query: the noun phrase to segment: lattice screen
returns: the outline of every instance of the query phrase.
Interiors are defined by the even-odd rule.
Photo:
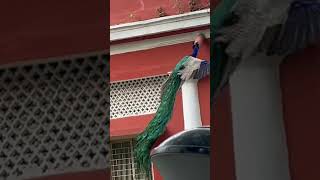
[[[163,76],[158,76],[139,79],[117,82],[111,83],[110,100],[111,105],[110,110],[111,108],[111,115],[110,113],[112,119],[145,114],[155,113],[159,105],[159,101],[160,89],[165,80],[168,78],[168,75],[161,75]]]
[[[133,140],[128,140],[124,141],[116,142],[111,143],[112,154],[111,161],[112,167],[111,171],[112,175],[112,180],[148,180],[144,174],[138,171],[139,170],[135,167],[138,165],[134,162],[133,150],[133,146],[134,144]]]
[[[95,169],[103,169],[109,167],[109,111],[109,99],[108,95],[109,91],[107,84],[109,79],[108,68],[108,55],[97,55],[88,57],[60,60],[54,62],[13,67],[0,69],[0,180],[17,180],[32,177]]]

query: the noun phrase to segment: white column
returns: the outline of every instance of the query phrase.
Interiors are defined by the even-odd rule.
[[[198,85],[197,87],[198,80],[188,80],[187,82],[186,80],[182,86],[182,92],[183,108],[184,120],[184,124],[185,130],[192,129],[197,127],[201,127],[202,125],[200,110],[199,100],[198,93]]]
[[[236,174],[237,180],[290,180],[287,148],[284,129],[282,113],[281,91],[280,86],[278,64],[259,64],[259,62],[271,63],[272,59],[262,59],[263,57],[253,60],[257,64],[242,64],[238,70],[233,75],[230,80],[230,89],[233,128]]]

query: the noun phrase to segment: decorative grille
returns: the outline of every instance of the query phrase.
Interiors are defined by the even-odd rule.
[[[147,114],[155,113],[160,102],[160,91],[161,87],[164,82],[168,77],[168,75],[163,75],[161,76],[149,77],[145,78],[118,82],[111,83],[110,99],[111,107],[110,106],[111,112],[111,119],[140,115]]]
[[[137,166],[137,165],[134,161],[133,151],[133,147],[134,143],[133,140],[125,140],[127,141],[115,142],[111,144],[112,154],[111,160],[112,168],[111,170],[112,174],[112,180],[148,180],[144,174],[138,171]]]
[[[0,180],[16,180],[63,173],[96,169],[103,169],[109,167],[109,90],[107,85],[109,81],[108,66],[108,55],[97,55],[80,58],[75,58],[64,60],[57,59],[55,62],[27,65],[0,69]]]

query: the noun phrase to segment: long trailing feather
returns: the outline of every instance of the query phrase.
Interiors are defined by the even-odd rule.
[[[210,52],[212,57],[211,60],[210,67],[213,71],[213,75],[211,79],[210,87],[211,93],[211,98],[210,103],[212,108],[213,107],[213,103],[216,97],[219,93],[219,92],[224,85],[223,79],[226,79],[222,76],[224,76],[225,67],[226,67],[228,61],[226,53],[224,52],[225,48],[222,44],[220,44],[216,43],[214,39],[217,37],[217,30],[221,28],[225,23],[226,19],[231,16],[231,11],[236,2],[236,0],[221,0],[220,2],[211,15],[211,36],[213,39]]]
[[[176,95],[183,81],[180,76],[179,73],[186,65],[191,59],[191,56],[186,56],[178,63],[170,75],[163,88],[161,97],[160,104],[155,115],[146,128],[142,133],[138,135],[136,139],[136,143],[134,153],[138,166],[138,168],[144,172],[150,177],[151,163],[150,154],[149,154],[152,147],[158,138],[165,132],[166,126],[172,116],[174,104],[175,104]]]

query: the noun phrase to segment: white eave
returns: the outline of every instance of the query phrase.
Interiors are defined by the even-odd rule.
[[[176,15],[164,17],[154,19],[122,24],[118,25],[110,26],[110,38],[111,42],[121,40],[138,37],[152,35],[162,33],[175,31],[180,30],[200,27],[210,25],[210,9],[203,10],[192,12]]]
[[[210,30],[208,29],[206,30],[190,32],[179,34],[162,37],[155,38],[136,41],[119,44],[111,45],[110,48],[110,55],[113,55],[126,53],[138,51],[151,49],[156,48],[173,45],[190,42],[192,42],[197,34],[202,33],[208,38],[210,38]]]

